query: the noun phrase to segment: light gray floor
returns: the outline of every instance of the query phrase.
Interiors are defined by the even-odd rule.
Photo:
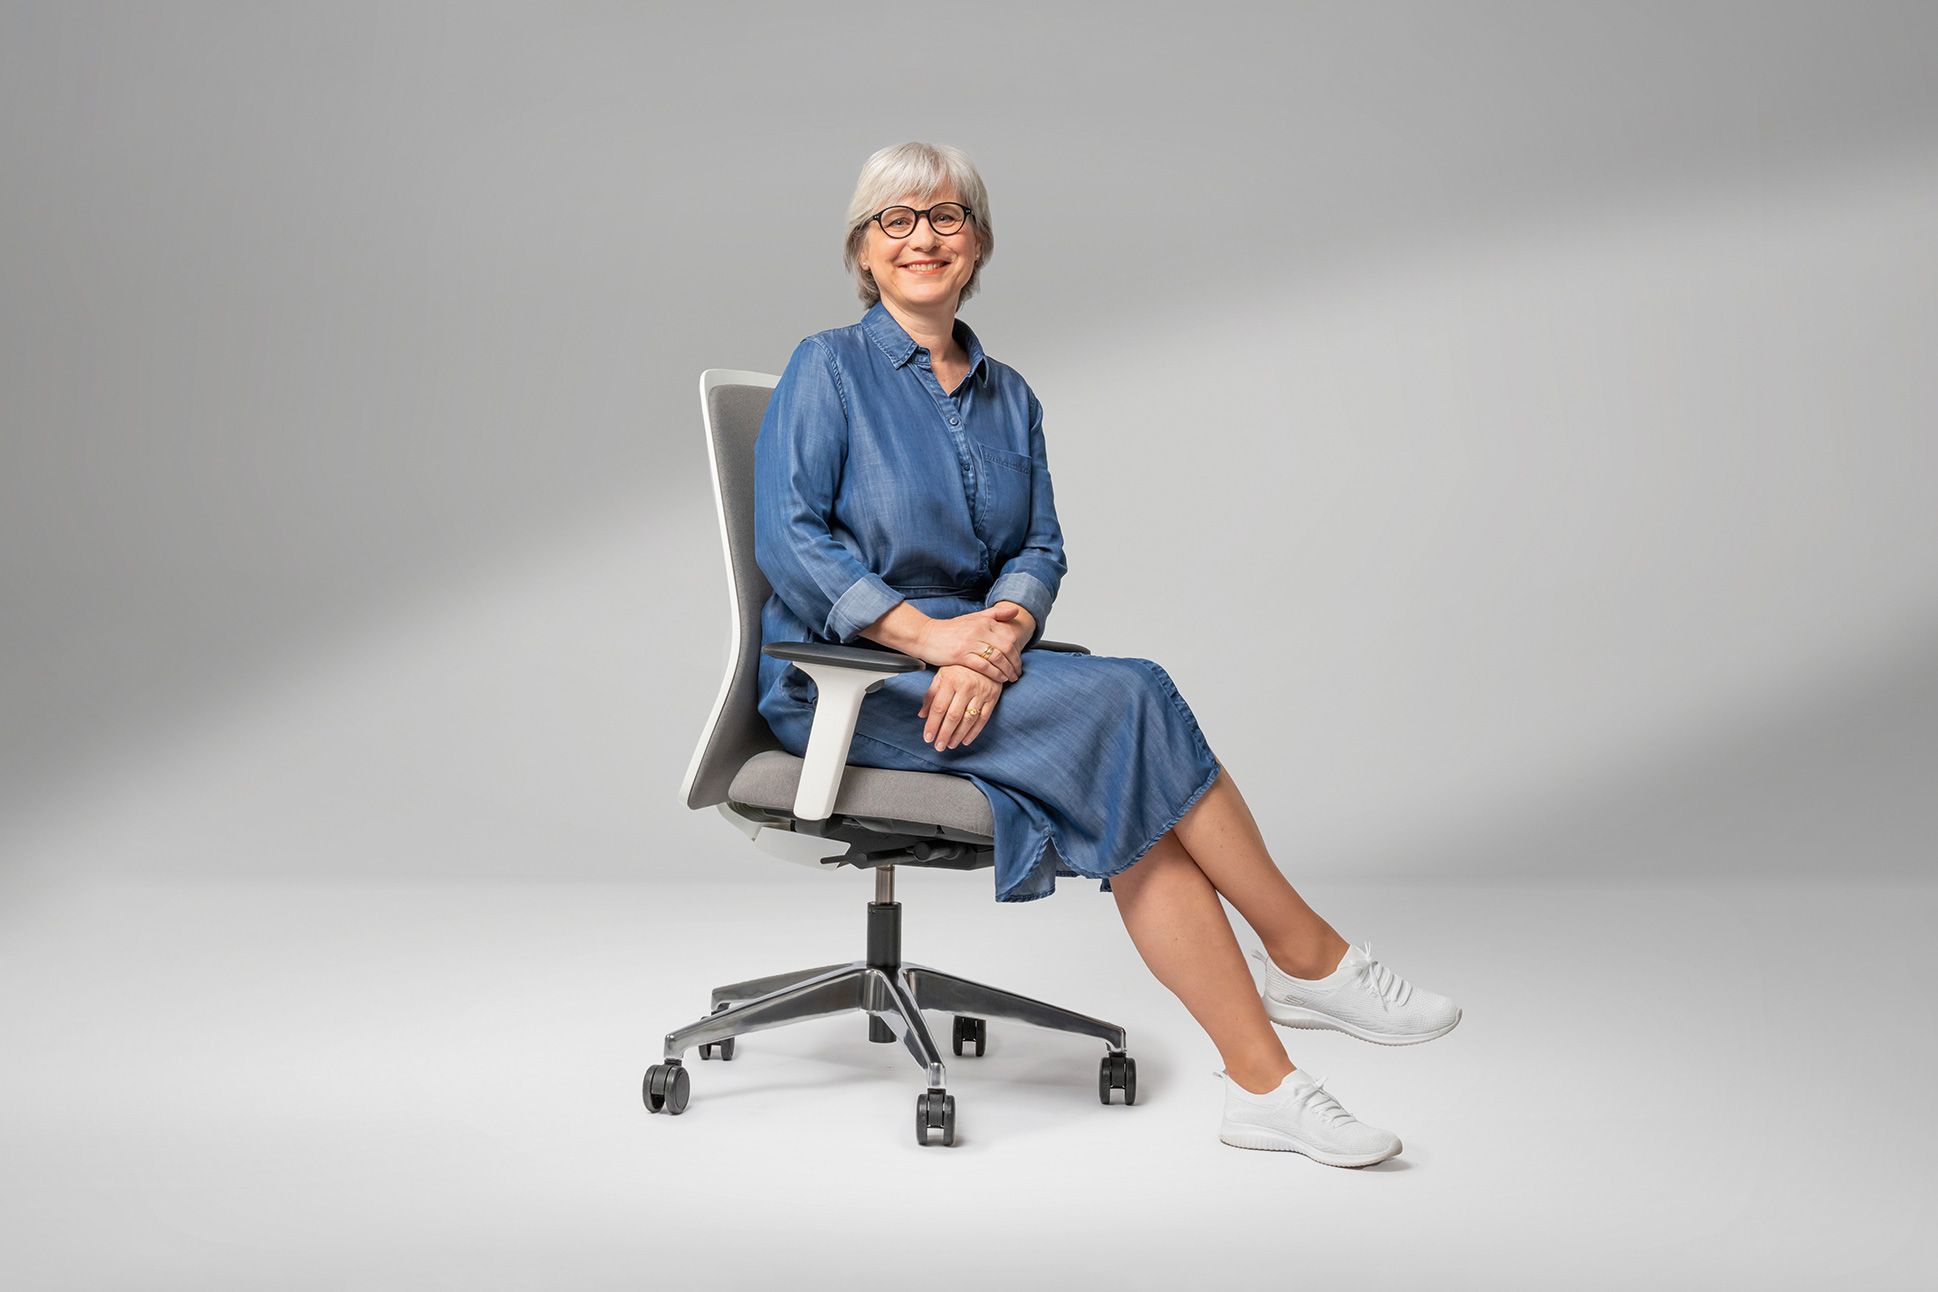
[[[901,873],[908,957],[1096,1013],[1128,1027],[1141,1083],[1135,1108],[1097,1102],[1097,1043],[993,1022],[988,1055],[951,1062],[961,1141],[952,1151],[914,1145],[916,1069],[899,1046],[868,1044],[860,1015],[749,1036],[730,1065],[690,1058],[694,1102],[682,1118],[647,1116],[637,1087],[665,1032],[702,1014],[712,985],[861,955],[869,879],[771,866],[754,882],[680,885],[93,883],[15,891],[0,918],[1,1253],[11,1288],[510,1287],[1253,1287],[1346,1277],[1352,1286],[1930,1286],[1935,1133],[1929,1091],[1938,1038],[1929,988],[1938,886],[1312,886],[1307,892],[1347,935],[1468,1011],[1455,1033],[1427,1046],[1387,1050],[1333,1035],[1289,1034],[1290,1051],[1359,1114],[1403,1135],[1403,1157],[1362,1173],[1218,1144],[1217,1057],[1180,1007],[1142,968],[1108,900],[1085,883],[1027,907],[990,902],[987,875]]]

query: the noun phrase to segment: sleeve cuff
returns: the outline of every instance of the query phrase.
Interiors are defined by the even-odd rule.
[[[994,582],[985,600],[985,609],[1003,600],[1013,601],[1030,612],[1035,622],[1035,628],[1025,647],[1034,645],[1043,635],[1053,600],[1050,590],[1041,580],[1025,572],[1015,571],[1003,575]]]
[[[832,606],[825,628],[827,635],[844,644],[851,642],[860,632],[907,598],[891,588],[877,575],[871,573],[857,580]]]

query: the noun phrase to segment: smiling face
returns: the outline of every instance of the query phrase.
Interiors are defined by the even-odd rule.
[[[870,221],[861,250],[860,262],[870,270],[883,300],[909,313],[929,313],[939,307],[954,311],[961,291],[973,274],[981,250],[974,217],[948,236],[937,235],[926,217],[918,220],[914,231],[904,239],[889,238],[877,221]],[[922,211],[944,201],[960,201],[953,186],[948,186],[925,198],[904,196],[895,202]]]

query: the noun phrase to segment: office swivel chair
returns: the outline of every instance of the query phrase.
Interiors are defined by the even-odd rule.
[[[732,619],[726,674],[681,791],[689,808],[715,807],[757,846],[784,859],[831,870],[846,866],[874,870],[874,898],[866,910],[866,959],[749,979],[712,990],[712,1013],[665,1036],[664,1061],[647,1069],[642,1094],[650,1112],[680,1114],[688,1104],[690,1080],[683,1053],[697,1045],[702,1059],[732,1060],[737,1035],[812,1018],[857,1011],[868,1013],[871,1042],[902,1041],[928,1079],[917,1101],[917,1143],[954,1145],[955,1099],[946,1089],[946,1069],[921,1011],[953,1013],[952,1052],[983,1055],[990,1017],[1100,1038],[1106,1047],[1099,1074],[1099,1097],[1106,1105],[1121,1090],[1125,1106],[1136,1102],[1135,1062],[1127,1054],[1124,1028],[901,959],[901,906],[894,898],[894,870],[899,864],[968,871],[993,865],[993,818],[987,799],[971,780],[957,775],[850,766],[846,760],[863,697],[892,675],[924,668],[923,662],[894,651],[817,643],[769,643],[763,650],[804,670],[817,684],[817,700],[805,759],[783,750],[756,706],[761,613],[771,587],[754,559],[754,445],[777,376],[716,368],[701,374],[701,403],[727,567]],[[1035,648],[1088,653],[1080,646],[1041,640]]]

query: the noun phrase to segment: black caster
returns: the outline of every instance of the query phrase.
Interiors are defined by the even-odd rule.
[[[1105,1056],[1100,1065],[1099,1087],[1100,1101],[1105,1104],[1111,1104],[1111,1091],[1115,1089],[1123,1091],[1125,1105],[1135,1104],[1136,1094],[1136,1061],[1120,1051],[1114,1051]]]
[[[953,1146],[955,1142],[955,1098],[939,1090],[932,1089],[918,1095],[916,1130],[918,1145],[927,1146],[931,1143],[930,1132],[939,1130],[941,1146]]]
[[[736,1038],[729,1037],[722,1041],[703,1043],[698,1047],[700,1058],[706,1060],[713,1058],[717,1049],[718,1058],[723,1061],[731,1061],[734,1056]],[[729,1008],[729,1003],[722,1003],[714,1008],[713,1013],[718,1014]]]
[[[982,1057],[985,1052],[987,1033],[987,1019],[958,1015],[954,1017],[952,1043],[953,1052],[957,1056],[963,1056],[966,1042],[973,1041],[975,1057]]]
[[[643,1098],[649,1112],[677,1115],[683,1112],[687,1106],[690,1090],[690,1078],[680,1061],[674,1060],[647,1068],[643,1084]]]

